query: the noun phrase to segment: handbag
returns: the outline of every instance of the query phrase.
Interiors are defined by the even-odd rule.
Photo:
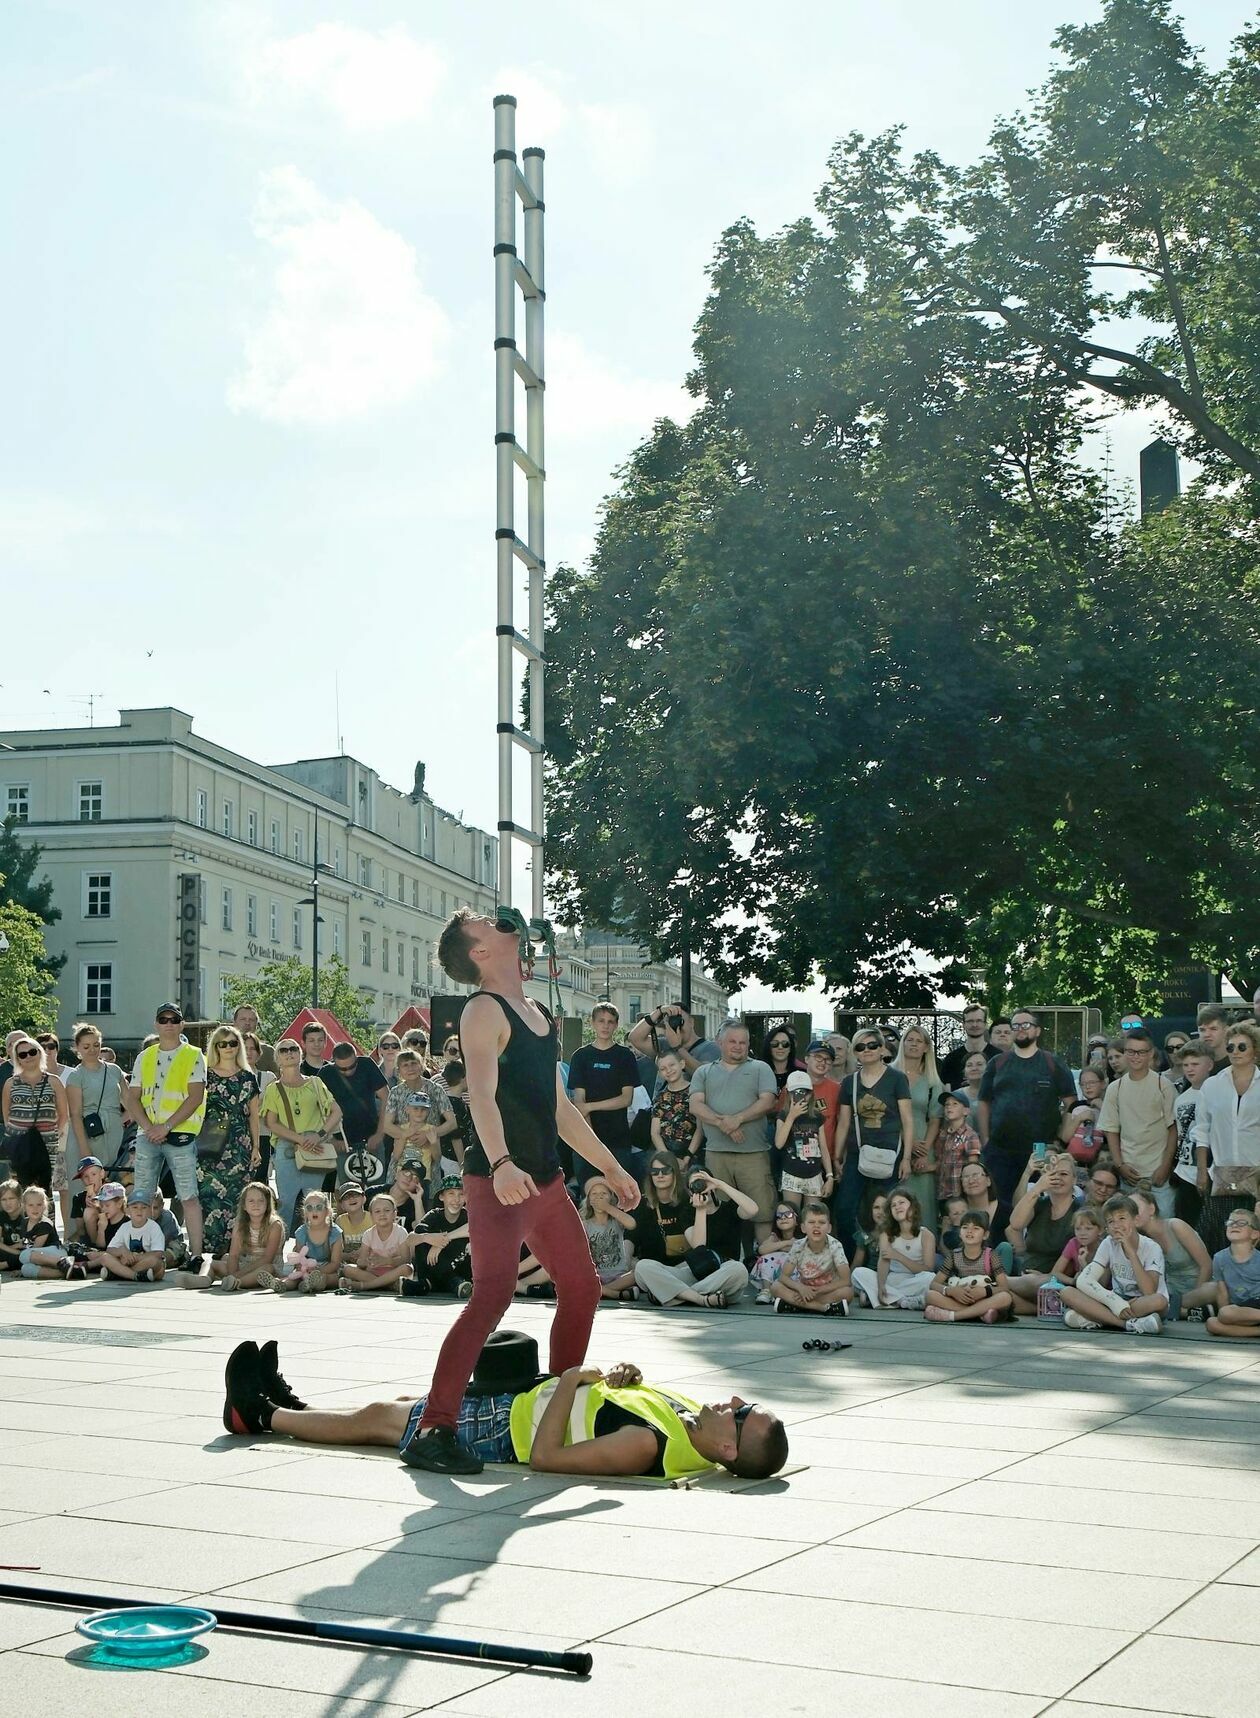
[[[857,1100],[858,1074],[853,1075],[852,1104],[856,1137],[858,1145],[858,1169],[861,1174],[870,1179],[889,1180],[894,1174],[900,1154],[898,1150],[871,1144],[862,1140]]]
[[[227,1144],[229,1132],[227,1122],[216,1117],[206,1122],[196,1137],[195,1142],[197,1159],[202,1161],[213,1160],[220,1158]]]
[[[44,1135],[34,1122],[27,1127],[11,1131],[5,1137],[5,1151],[16,1178],[26,1184],[49,1187],[51,1183],[51,1159]],[[36,1096],[34,1112],[37,1116],[49,1083],[45,1075]]]
[[[321,1133],[315,1142],[299,1138],[294,1147],[294,1160],[298,1171],[317,1172],[336,1171],[337,1155],[334,1144]],[[291,1104],[282,1081],[277,1081],[277,1087],[285,1114],[286,1125],[291,1132],[297,1132]]]
[[[105,1124],[100,1115],[100,1107],[103,1100],[108,1076],[107,1068],[102,1068],[101,1089],[94,1110],[90,1113],[84,1113],[81,1119],[82,1132],[87,1138],[94,1139],[102,1137],[106,1131]]]

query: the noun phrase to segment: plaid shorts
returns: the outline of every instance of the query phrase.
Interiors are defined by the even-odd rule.
[[[455,1430],[457,1439],[461,1446],[485,1461],[502,1464],[516,1462],[510,1431],[510,1412],[515,1393],[503,1393],[481,1397],[464,1396]],[[423,1397],[413,1404],[399,1448],[401,1453],[417,1433],[427,1400]]]

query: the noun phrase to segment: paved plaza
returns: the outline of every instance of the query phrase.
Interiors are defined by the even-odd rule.
[[[474,1718],[650,1713],[657,1718],[855,1710],[936,1718],[1122,1718],[1135,1712],[1249,1718],[1260,1708],[1260,1348],[1211,1342],[1191,1327],[1159,1339],[1075,1337],[1054,1329],[936,1327],[897,1313],[847,1321],[601,1308],[592,1361],[637,1360],[649,1378],[707,1398],[736,1391],[777,1407],[790,1426],[794,1468],[786,1479],[751,1485],[724,1478],[679,1491],[641,1481],[580,1484],[506,1468],[456,1482],[415,1474],[387,1452],[322,1452],[277,1438],[233,1439],[220,1431],[223,1359],[242,1337],[279,1337],[284,1370],[299,1392],[322,1406],[423,1390],[452,1305],[7,1282],[0,1305],[0,1562],[41,1565],[41,1573],[1,1579],[254,1608],[544,1646],[589,1645],[596,1665],[590,1681],[217,1631],[186,1665],[125,1673],[100,1666],[73,1628],[76,1613],[38,1605],[0,1604],[1,1683],[12,1711],[168,1710],[186,1718],[393,1718],[433,1709]],[[803,1354],[801,1340],[816,1334],[852,1340],[847,1353]],[[550,1309],[529,1305],[511,1321],[542,1334]]]

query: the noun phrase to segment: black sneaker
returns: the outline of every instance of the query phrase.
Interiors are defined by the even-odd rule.
[[[231,1434],[242,1435],[271,1431],[273,1404],[260,1394],[230,1398],[224,1410],[224,1426]]]
[[[259,1429],[241,1423],[236,1411],[238,1404],[262,1397],[263,1385],[258,1345],[249,1341],[239,1345],[229,1356],[225,1369],[225,1399],[222,1420],[225,1430],[235,1433]]]
[[[481,1473],[484,1465],[481,1460],[459,1444],[452,1428],[439,1426],[416,1432],[400,1450],[401,1458],[407,1465],[439,1474],[454,1475],[473,1475]]]
[[[263,1344],[258,1350],[258,1369],[262,1392],[274,1406],[297,1411],[306,1411],[309,1405],[298,1397],[278,1369],[278,1344],[274,1339]]]
[[[1186,1310],[1184,1316],[1186,1322],[1205,1322],[1208,1315],[1206,1307],[1200,1306],[1196,1306]]]
[[[428,1296],[430,1292],[430,1284],[426,1281],[419,1281],[413,1278],[400,1278],[398,1285],[398,1292],[401,1297],[407,1298]]]

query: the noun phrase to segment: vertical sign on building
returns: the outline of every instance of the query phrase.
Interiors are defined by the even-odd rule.
[[[178,1001],[185,1018],[191,1020],[198,1018],[199,1010],[200,932],[200,874],[187,873],[179,875],[178,964]]]

